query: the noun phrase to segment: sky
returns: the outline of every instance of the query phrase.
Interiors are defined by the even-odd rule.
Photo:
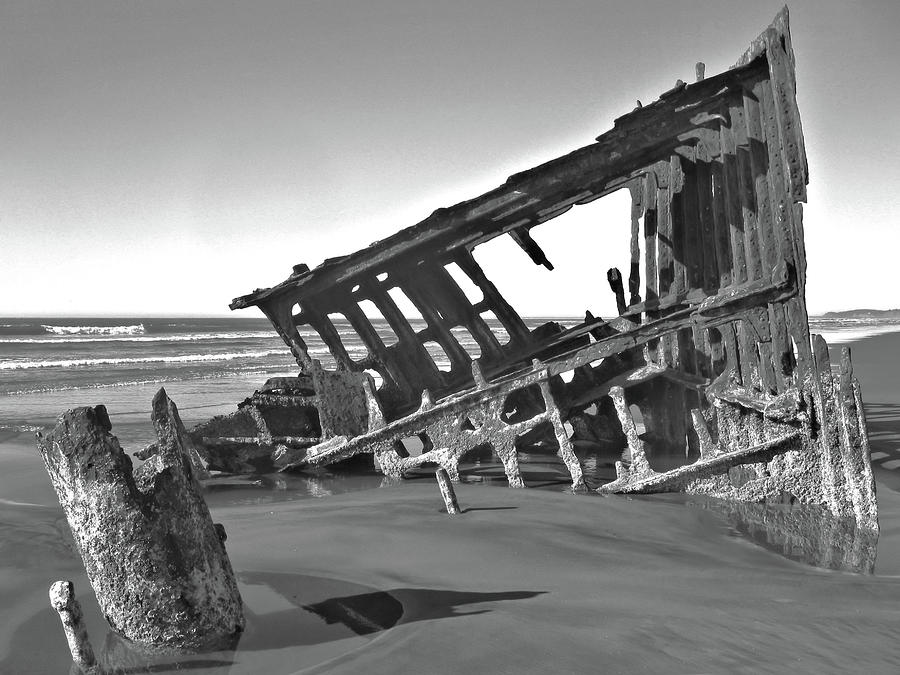
[[[457,202],[499,186],[507,176],[590,143],[639,100],[650,102],[680,79],[693,82],[695,62],[705,61],[708,76],[728,68],[777,13],[782,2],[669,2],[328,0],[292,2],[1,0],[0,22],[0,315],[226,315],[231,298],[284,280],[294,264],[350,253]],[[896,279],[900,241],[898,86],[900,6],[895,0],[848,2],[802,0],[790,4],[800,106],[811,178],[805,220],[808,271],[807,301],[811,313],[860,307],[900,308]],[[525,315],[610,314],[613,303],[603,277],[608,266],[627,267],[628,200],[618,193],[563,217],[570,240],[547,250],[558,271],[542,273],[519,251],[496,252],[514,305]],[[585,273],[597,277],[592,288],[583,289]]]

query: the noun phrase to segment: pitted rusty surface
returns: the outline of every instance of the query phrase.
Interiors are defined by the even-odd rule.
[[[152,419],[158,436],[158,451],[133,475],[130,458],[121,450],[103,406],[66,411],[50,434],[39,437],[39,448],[76,543],[101,610],[112,629],[130,641],[153,648],[192,649],[218,648],[232,644],[244,627],[242,601],[219,529],[214,526],[188,455],[189,441],[175,406],[162,388],[154,398]]]
[[[575,488],[583,485],[582,467],[573,450],[547,382],[547,370],[537,361],[529,374],[495,385],[483,381],[482,386],[466,394],[443,401],[437,407],[426,393],[419,409],[407,417],[388,424],[384,423],[371,387],[366,389],[370,410],[375,410],[368,433],[343,442],[332,440],[310,448],[301,463],[310,464],[325,464],[363,453],[373,453],[383,474],[399,478],[405,472],[428,463],[433,463],[445,469],[454,481],[459,479],[458,464],[470,450],[486,445],[491,446],[503,464],[510,487],[525,487],[519,468],[516,438],[542,424],[551,424],[559,445],[559,455],[569,470]],[[536,385],[540,388],[546,410],[525,420],[513,423],[504,419],[503,412],[508,395]],[[417,456],[404,456],[398,450],[403,438],[419,437],[431,448]]]
[[[676,490],[717,494],[728,499],[767,500],[784,493],[872,530],[877,529],[877,510],[859,389],[846,358],[837,381],[832,381],[825,345],[811,342],[804,294],[806,269],[802,208],[809,176],[797,102],[792,44],[786,8],[728,71],[677,84],[654,101],[620,117],[595,142],[517,174],[482,196],[439,210],[421,222],[355,253],[331,258],[313,269],[299,263],[283,283],[233,300],[231,308],[260,307],[294,355],[302,374],[317,377],[316,402],[323,426],[320,444],[278,448],[279,467],[303,467],[371,452],[386,475],[397,476],[424,463],[438,463],[455,479],[461,458],[480,445],[490,445],[505,469],[510,485],[522,485],[517,445],[527,444],[537,425],[549,425],[575,486],[585,480],[572,444],[621,444],[629,456],[605,491]],[[481,244],[507,235],[536,266],[555,267],[530,230],[553,231],[555,218],[620,189],[628,189],[632,209],[621,221],[597,225],[630,228],[627,275],[614,267],[605,273],[619,316],[603,320],[586,307],[584,322],[548,321],[531,329],[472,254]],[[505,400],[535,386],[544,409],[512,423],[504,419]],[[337,364],[329,385],[300,336],[300,328],[316,331]],[[411,458],[399,444],[417,436],[427,447]],[[584,284],[599,289],[603,270],[584,269]],[[458,337],[464,330],[478,346],[475,362]],[[423,321],[414,324],[401,309],[400,299],[408,301]],[[428,350],[442,349],[450,370],[441,369]],[[475,286],[481,300],[471,301],[462,287]],[[353,333],[357,340],[352,351],[341,337]],[[379,388],[374,388],[368,374],[378,374]],[[388,326],[395,340],[381,339]],[[467,277],[462,285],[451,269]]]

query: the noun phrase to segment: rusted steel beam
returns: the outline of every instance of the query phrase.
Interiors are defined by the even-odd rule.
[[[592,388],[568,402],[568,407],[575,408],[586,405],[603,397],[609,395],[612,389],[636,386],[660,377],[680,385],[685,388],[689,388],[704,392],[711,381],[698,376],[673,369],[654,363],[650,363],[628,371]]]
[[[432,462],[446,469],[452,479],[458,479],[458,465],[462,456],[471,449],[486,444],[491,444],[502,462],[510,487],[525,487],[519,470],[515,439],[540,424],[550,423],[558,444],[558,454],[569,471],[574,489],[583,487],[582,466],[573,451],[558,408],[547,383],[548,373],[541,363],[536,361],[531,372],[523,376],[496,383],[487,383],[479,373],[474,379],[481,383],[474,391],[433,404],[427,399],[415,413],[390,423],[370,423],[370,431],[354,438],[337,437],[295,456],[296,462],[285,462],[285,470],[294,466],[332,463],[362,453],[373,453],[383,473],[398,477],[416,467]],[[544,403],[544,412],[514,424],[503,420],[501,415],[507,395],[532,386],[539,386]],[[429,439],[432,449],[414,457],[401,457],[396,450],[397,442],[412,436]],[[373,393],[369,391],[370,410],[378,408]]]
[[[719,400],[735,404],[747,409],[759,412],[766,418],[781,421],[798,421],[802,413],[801,394],[798,388],[790,389],[776,396],[762,393],[756,390],[729,382],[715,383],[706,390],[706,395],[712,402]]]
[[[332,349],[342,369],[383,371],[385,384],[376,396],[370,382],[363,382],[369,425],[360,434],[329,432],[312,448],[279,446],[279,467],[335,462],[360,453],[372,453],[384,473],[394,475],[434,462],[455,478],[459,459],[479,442],[493,444],[512,486],[523,486],[515,444],[539,424],[550,425],[576,486],[584,480],[563,422],[588,438],[592,419],[622,427],[606,435],[628,443],[634,461],[608,489],[681,490],[742,499],[768,499],[789,491],[801,502],[825,507],[837,518],[852,517],[864,527],[877,528],[874,494],[867,488],[864,420],[850,369],[835,383],[823,344],[810,341],[804,294],[806,269],[800,201],[805,198],[806,166],[795,96],[792,52],[786,10],[749,48],[734,70],[707,78],[699,66],[696,84],[679,81],[656,102],[625,115],[593,144],[511,177],[503,185],[472,200],[436,211],[422,222],[354,254],[329,260],[311,272],[301,267],[284,283],[234,300],[232,308],[261,304],[305,370],[313,368],[295,326],[310,323],[328,344],[338,339],[327,320],[327,313],[343,312],[368,347],[370,356],[352,363],[337,346]],[[551,323],[531,331],[474,260],[474,247],[507,233],[538,263],[553,268],[529,234],[532,228],[622,187],[631,191],[628,296],[622,274],[614,267],[608,276],[620,316],[600,322],[587,312],[584,324],[565,329]],[[355,302],[378,296],[376,303],[400,339],[385,349]],[[535,400],[539,389],[546,410],[505,426],[502,402],[512,395]],[[414,333],[385,293],[387,283],[400,285],[428,325]],[[697,459],[692,465],[656,475],[649,467],[648,453],[659,451]],[[444,266],[456,262],[484,296],[470,302]],[[439,343],[452,363],[450,373],[439,373],[423,349],[427,340]],[[462,327],[471,333],[482,354],[473,364],[456,336]],[[511,337],[505,345],[496,340],[483,315],[493,311]],[[409,435],[428,440],[424,451],[411,458],[397,447]],[[645,447],[625,403],[639,405],[647,430]],[[259,423],[260,438],[275,438]],[[528,366],[535,355],[546,362]]]
[[[561,355],[550,364],[552,374],[558,374],[598,359],[636,347],[661,336],[668,335],[697,323],[716,325],[721,317],[748,307],[752,307],[768,300],[789,297],[796,292],[792,287],[788,278],[776,271],[770,282],[759,280],[729,290],[725,293],[708,298],[695,308],[688,308],[677,311],[664,318],[639,326],[631,331],[602,340],[568,355]]]
[[[231,304],[232,309],[248,307],[295,289],[307,294],[314,294],[334,284],[346,282],[376,267],[382,266],[402,255],[415,255],[414,251],[446,252],[465,246],[479,239],[487,228],[503,234],[503,224],[490,219],[518,197],[535,200],[528,210],[528,220],[538,220],[537,211],[586,191],[603,193],[611,182],[640,168],[651,155],[683,144],[682,136],[717,129],[720,104],[727,92],[741,89],[766,76],[766,62],[760,60],[684,87],[678,92],[617,120],[613,129],[597,138],[597,142],[525,172],[510,177],[504,185],[475,199],[436,211],[422,222],[359,252],[322,265],[308,274],[293,276],[278,286],[237,298]]]
[[[776,274],[773,285],[764,285],[756,282],[743,289],[731,291],[721,298],[708,298],[695,310],[684,310],[655,322],[639,326],[630,333],[608,338],[576,352],[567,358],[561,357],[551,363],[546,371],[553,375],[567,371],[628,348],[638,346],[660,335],[671,333],[702,319],[703,311],[717,312],[731,305],[759,302],[758,297],[768,297],[773,293],[783,293],[789,281],[786,276]],[[509,392],[537,383],[542,379],[538,372],[533,371],[525,375],[502,380],[446,400],[427,410],[420,410],[412,416],[351,439],[337,447],[329,446],[327,453],[317,452],[316,447],[311,448],[302,461],[309,463],[318,463],[346,458],[406,433],[411,436],[422,432],[421,428],[451,411],[463,410],[504,398]]]
[[[769,460],[774,454],[797,449],[800,436],[798,432],[781,436],[747,448],[718,453],[711,457],[701,459],[691,464],[663,473],[658,473],[651,470],[642,472],[638,469],[627,467],[621,462],[616,462],[617,479],[600,487],[598,491],[604,493],[619,493],[642,494],[685,490],[691,482],[718,474],[738,465]]]
[[[323,439],[319,437],[285,436],[272,436],[268,437],[260,436],[217,436],[215,437],[203,437],[204,444],[208,446],[223,446],[236,444],[259,445],[276,445],[281,444],[304,447],[319,443]]]

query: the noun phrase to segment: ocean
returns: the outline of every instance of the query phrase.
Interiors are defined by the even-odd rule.
[[[178,405],[186,424],[230,411],[270,377],[297,374],[297,365],[267,319],[235,315],[223,318],[85,317],[0,318],[0,431],[35,431],[50,427],[58,415],[68,408],[105,403],[123,446],[142,445],[154,440],[148,421],[149,404],[155,391],[162,385]],[[857,340],[865,336],[900,330],[900,321],[813,318],[810,329],[824,335],[831,345]],[[315,333],[309,329],[300,332],[313,355],[327,367],[334,366],[330,353]],[[366,350],[348,323],[335,323],[352,357],[360,358]],[[471,336],[463,332],[459,337],[464,348],[475,357],[479,351]],[[386,322],[374,320],[373,324],[388,343],[392,332]],[[446,356],[430,347],[438,367],[447,367]],[[535,317],[525,320],[533,328],[552,317]],[[577,318],[555,317],[562,325],[578,324]],[[505,339],[501,325],[490,325],[501,340]],[[425,326],[412,322],[415,330]]]
[[[835,346],[850,342],[867,412],[881,524],[874,575],[814,567],[816,549],[801,529],[787,534],[777,526],[787,506],[770,506],[771,533],[762,521],[746,522],[700,498],[681,495],[628,496],[572,495],[548,456],[529,458],[522,466],[531,490],[504,490],[503,469],[491,461],[475,468],[456,488],[464,513],[451,517],[443,511],[433,476],[426,473],[392,485],[374,473],[327,472],[220,477],[206,483],[203,496],[228,533],[227,548],[245,604],[247,627],[236,652],[137,658],[120,651],[97,605],[34,442],[34,432],[51,427],[61,411],[80,405],[106,404],[115,434],[129,453],[153,440],[149,401],[161,385],[176,402],[187,426],[229,411],[270,377],[297,373],[291,355],[264,318],[0,318],[0,672],[20,675],[68,672],[70,659],[57,614],[48,606],[47,587],[57,579],[73,579],[96,652],[130,672],[265,673],[386,673],[414,669],[432,672],[580,672],[602,658],[606,672],[843,672],[900,673],[900,658],[893,647],[900,590],[900,375],[900,321],[813,319],[810,326]],[[363,351],[348,325],[339,325],[353,354]],[[331,362],[321,343],[307,335],[313,356]],[[364,628],[344,618],[348,609],[365,620]],[[833,542],[837,556],[847,544],[838,536]]]

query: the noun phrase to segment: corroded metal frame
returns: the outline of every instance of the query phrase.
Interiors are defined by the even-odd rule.
[[[441,465],[455,478],[460,457],[480,444],[493,445],[513,486],[522,484],[516,463],[516,438],[548,422],[576,488],[585,483],[565,422],[577,430],[615,424],[631,458],[619,466],[618,479],[598,489],[623,492],[678,489],[752,500],[772,499],[782,492],[877,529],[877,517],[862,407],[846,355],[841,376],[833,383],[824,342],[810,339],[805,299],[806,268],[801,204],[806,198],[807,164],[795,93],[794,58],[785,8],[729,71],[689,84],[680,81],[657,100],[622,117],[594,143],[512,177],[492,192],[434,213],[424,221],[353,254],[329,260],[313,270],[302,264],[281,284],[233,300],[232,309],[259,306],[291,349],[303,374],[319,368],[309,354],[299,328],[311,326],[329,348],[339,373],[360,373],[344,399],[369,410],[367,430],[324,430],[319,445],[278,448],[278,460],[283,467],[326,463],[371,452],[384,472],[394,476],[429,461]],[[535,263],[553,268],[529,231],[572,209],[625,187],[632,197],[628,287],[617,268],[606,275],[621,315],[606,322],[587,314],[584,323],[565,329],[549,324],[531,331],[472,256],[474,248],[507,233]],[[629,415],[632,404],[640,409],[655,451],[687,454],[688,464],[656,474]],[[507,397],[534,385],[539,386],[544,410],[510,425],[502,416]],[[332,319],[337,313],[347,320],[369,352],[363,359],[351,358]],[[360,304],[371,301],[398,338],[387,346]],[[455,263],[484,296],[472,304],[447,269]],[[404,457],[397,443],[409,435],[427,438],[431,447],[417,457]],[[425,328],[415,329],[390,292],[405,294],[425,320]],[[482,356],[474,363],[452,331],[463,328],[476,340]],[[437,342],[450,360],[450,372],[441,372],[424,345]],[[502,344],[484,316],[494,315],[510,337]],[[377,373],[382,385],[376,390],[364,372]]]

